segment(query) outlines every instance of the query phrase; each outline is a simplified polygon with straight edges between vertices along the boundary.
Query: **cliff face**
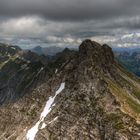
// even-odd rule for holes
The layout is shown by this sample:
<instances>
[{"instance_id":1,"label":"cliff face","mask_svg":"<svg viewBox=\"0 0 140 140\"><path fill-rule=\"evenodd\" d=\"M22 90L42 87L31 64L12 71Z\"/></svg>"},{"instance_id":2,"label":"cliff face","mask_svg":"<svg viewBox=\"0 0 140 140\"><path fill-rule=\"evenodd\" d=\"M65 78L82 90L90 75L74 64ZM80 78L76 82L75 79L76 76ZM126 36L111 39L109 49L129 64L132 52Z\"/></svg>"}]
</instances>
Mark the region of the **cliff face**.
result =
<instances>
[{"instance_id":1,"label":"cliff face","mask_svg":"<svg viewBox=\"0 0 140 140\"><path fill-rule=\"evenodd\" d=\"M15 103L4 105L0 110L0 118L1 124L0 130L1 138L6 138L20 140L61 140L110 140L132 140L130 139L139 140L140 138L140 126L138 123L140 120L140 80L122 68L114 59L113 53L110 47L106 45L101 45L96 42L85 40L80 46L78 52L72 51L66 49L55 58L56 59L49 64L50 69L55 66L56 70L48 79L46 82L34 89L32 93L23 97L23 98Z\"/></svg>"},{"instance_id":2,"label":"cliff face","mask_svg":"<svg viewBox=\"0 0 140 140\"><path fill-rule=\"evenodd\" d=\"M45 78L47 79L48 76L50 72L47 68L48 61L47 57L43 56L38 56L37 54L30 52L31 51L26 52L20 49L19 47L15 46L11 46L3 44L0 44L0 104L6 103L10 101L14 101L20 98L25 94L35 88L35 87L43 82L44 82ZM46 71L48 72L46 75Z\"/></svg>"}]
</instances>

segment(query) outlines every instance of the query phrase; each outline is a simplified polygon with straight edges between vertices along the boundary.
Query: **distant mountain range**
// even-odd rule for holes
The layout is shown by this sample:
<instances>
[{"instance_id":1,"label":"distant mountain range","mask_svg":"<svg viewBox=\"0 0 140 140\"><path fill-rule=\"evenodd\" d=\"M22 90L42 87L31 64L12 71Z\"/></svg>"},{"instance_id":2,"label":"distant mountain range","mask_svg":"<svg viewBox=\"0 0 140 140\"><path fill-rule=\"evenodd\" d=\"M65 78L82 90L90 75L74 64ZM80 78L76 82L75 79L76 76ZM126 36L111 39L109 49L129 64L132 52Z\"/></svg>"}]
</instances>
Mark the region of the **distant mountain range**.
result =
<instances>
[{"instance_id":1,"label":"distant mountain range","mask_svg":"<svg viewBox=\"0 0 140 140\"><path fill-rule=\"evenodd\" d=\"M125 68L131 72L132 72L138 76L140 76L140 50L138 49L136 49L132 51L122 51L114 52L116 58Z\"/></svg>"},{"instance_id":2,"label":"distant mountain range","mask_svg":"<svg viewBox=\"0 0 140 140\"><path fill-rule=\"evenodd\" d=\"M54 46L43 48L39 46L36 47L32 49L31 50L31 51L36 53L40 55L45 55L52 56L58 53L63 51L65 48L57 47Z\"/></svg>"}]
</instances>

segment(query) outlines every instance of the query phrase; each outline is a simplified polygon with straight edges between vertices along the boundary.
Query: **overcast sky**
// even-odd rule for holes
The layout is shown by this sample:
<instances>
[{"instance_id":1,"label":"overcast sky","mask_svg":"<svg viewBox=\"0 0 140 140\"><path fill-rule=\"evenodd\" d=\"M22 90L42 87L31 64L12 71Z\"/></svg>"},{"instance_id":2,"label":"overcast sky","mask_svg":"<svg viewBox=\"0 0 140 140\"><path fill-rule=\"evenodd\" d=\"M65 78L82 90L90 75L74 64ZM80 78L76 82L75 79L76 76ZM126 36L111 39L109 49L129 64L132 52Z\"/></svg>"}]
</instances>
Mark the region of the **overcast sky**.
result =
<instances>
[{"instance_id":1,"label":"overcast sky","mask_svg":"<svg viewBox=\"0 0 140 140\"><path fill-rule=\"evenodd\" d=\"M101 43L107 43L113 47L140 47L140 0L0 0L0 42L10 43L19 45L25 48L34 47L40 45L44 47L53 46L60 46L62 47L67 46L74 47L79 45L84 38L89 38L93 40L98 41Z\"/></svg>"}]
</instances>

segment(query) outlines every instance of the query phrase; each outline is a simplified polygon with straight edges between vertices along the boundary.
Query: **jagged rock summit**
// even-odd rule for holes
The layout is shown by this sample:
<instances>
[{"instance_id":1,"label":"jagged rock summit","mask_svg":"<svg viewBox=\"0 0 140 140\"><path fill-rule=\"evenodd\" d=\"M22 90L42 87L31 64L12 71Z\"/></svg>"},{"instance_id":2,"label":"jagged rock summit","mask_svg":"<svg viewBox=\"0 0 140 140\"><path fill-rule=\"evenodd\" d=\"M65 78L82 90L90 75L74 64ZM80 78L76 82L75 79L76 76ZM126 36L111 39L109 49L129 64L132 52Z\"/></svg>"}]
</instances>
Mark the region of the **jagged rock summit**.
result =
<instances>
[{"instance_id":1,"label":"jagged rock summit","mask_svg":"<svg viewBox=\"0 0 140 140\"><path fill-rule=\"evenodd\" d=\"M105 45L100 45L100 44L94 41L88 40L88 39L84 41L83 41L81 45L79 47L79 55L83 54L81 55L84 56L84 55L88 57L91 57L93 60L93 57L96 61L101 62L99 61L103 62L104 61L105 63L109 63L114 61L114 55L112 50L108 45L104 44Z\"/></svg>"},{"instance_id":2,"label":"jagged rock summit","mask_svg":"<svg viewBox=\"0 0 140 140\"><path fill-rule=\"evenodd\" d=\"M25 96L20 100L15 103L7 105L0 109L0 123L2 124L0 127L0 133L2 137L18 140L90 140L140 140L140 134L140 80L136 77L127 71L119 64L115 61L113 53L111 49L108 45L101 45L95 42L86 39L80 46L78 51L67 50L57 55L54 60L49 64L49 68L56 69L52 75L41 85L35 88L33 92ZM41 118L43 113L43 119Z\"/></svg>"}]
</instances>

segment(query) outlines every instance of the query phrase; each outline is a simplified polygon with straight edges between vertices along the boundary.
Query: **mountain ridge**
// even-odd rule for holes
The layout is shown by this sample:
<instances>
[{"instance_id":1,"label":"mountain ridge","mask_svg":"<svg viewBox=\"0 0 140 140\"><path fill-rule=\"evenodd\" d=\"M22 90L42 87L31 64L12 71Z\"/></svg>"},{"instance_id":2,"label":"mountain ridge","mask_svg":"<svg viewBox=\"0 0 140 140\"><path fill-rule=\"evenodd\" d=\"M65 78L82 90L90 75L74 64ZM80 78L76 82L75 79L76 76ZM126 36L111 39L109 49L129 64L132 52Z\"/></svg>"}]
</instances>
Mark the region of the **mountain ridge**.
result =
<instances>
[{"instance_id":1,"label":"mountain ridge","mask_svg":"<svg viewBox=\"0 0 140 140\"><path fill-rule=\"evenodd\" d=\"M36 87L37 85L42 83L44 80L43 76L44 77L49 76L45 74L46 73L44 72L49 70L45 70L45 67L49 61L47 57L43 56L40 56L30 51L24 51L19 48L20 47L14 46L10 46L3 44L1 44L0 47L1 56L0 57L1 58L0 65L0 104L11 101L14 101L20 98L29 91Z\"/></svg>"},{"instance_id":2,"label":"mountain ridge","mask_svg":"<svg viewBox=\"0 0 140 140\"><path fill-rule=\"evenodd\" d=\"M89 40L85 40L80 46L78 51L65 50L65 52L60 53L50 65L56 70L50 78L42 84L34 89L32 93L25 96L16 102L16 103L4 105L0 110L1 115L0 118L2 126L0 128L0 134L7 138L10 137L16 140L26 140L28 132L35 126L38 121L47 101L52 97L56 98L51 106L51 110L37 128L37 132L35 136L35 140L47 140L45 139L54 140L89 140L93 139L100 140L112 139L117 140L132 140L130 139L139 140L140 124L138 123L140 120L140 79L125 70L114 58L111 48L107 45L100 45L99 43ZM59 95L55 96L56 91L57 91L62 83L65 83L65 87ZM6 125L10 123L10 127ZM4 132L9 135L7 137ZM4 116L8 116L5 119Z\"/></svg>"}]
</instances>

